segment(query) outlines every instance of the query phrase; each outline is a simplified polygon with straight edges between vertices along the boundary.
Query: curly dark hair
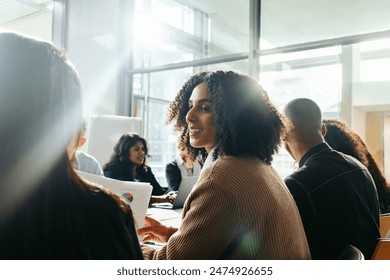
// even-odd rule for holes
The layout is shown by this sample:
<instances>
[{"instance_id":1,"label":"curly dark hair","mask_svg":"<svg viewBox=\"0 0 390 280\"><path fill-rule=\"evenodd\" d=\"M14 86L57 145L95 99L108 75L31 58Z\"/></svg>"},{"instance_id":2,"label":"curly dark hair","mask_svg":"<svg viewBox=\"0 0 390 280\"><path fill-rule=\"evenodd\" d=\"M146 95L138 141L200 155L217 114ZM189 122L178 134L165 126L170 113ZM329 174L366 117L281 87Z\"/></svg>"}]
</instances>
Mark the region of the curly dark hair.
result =
<instances>
[{"instance_id":1,"label":"curly dark hair","mask_svg":"<svg viewBox=\"0 0 390 280\"><path fill-rule=\"evenodd\" d=\"M325 124L327 132L324 137L326 142L334 149L345 154L353 156L361 162L369 171L375 183L377 189L381 212L382 213L386 213L390 211L390 184L388 182L369 151L360 136L348 128L347 124L337 119L324 119L323 122Z\"/></svg>"},{"instance_id":2,"label":"curly dark hair","mask_svg":"<svg viewBox=\"0 0 390 280\"><path fill-rule=\"evenodd\" d=\"M255 79L246 75L240 74L230 71L217 71L213 72L200 72L193 75L188 79L169 106L166 123L173 124L173 129L180 133L180 140L179 147L183 148L189 153L189 160L194 161L199 155L203 161L207 155L205 148L193 148L189 142L189 132L186 117L189 110L189 100L193 90L197 85L204 83L207 87L217 133L215 141L214 159L220 156L229 156L247 155L259 158L265 163L270 164L281 143L281 134L284 129L283 117L270 101L267 94Z\"/></svg>"}]
</instances>

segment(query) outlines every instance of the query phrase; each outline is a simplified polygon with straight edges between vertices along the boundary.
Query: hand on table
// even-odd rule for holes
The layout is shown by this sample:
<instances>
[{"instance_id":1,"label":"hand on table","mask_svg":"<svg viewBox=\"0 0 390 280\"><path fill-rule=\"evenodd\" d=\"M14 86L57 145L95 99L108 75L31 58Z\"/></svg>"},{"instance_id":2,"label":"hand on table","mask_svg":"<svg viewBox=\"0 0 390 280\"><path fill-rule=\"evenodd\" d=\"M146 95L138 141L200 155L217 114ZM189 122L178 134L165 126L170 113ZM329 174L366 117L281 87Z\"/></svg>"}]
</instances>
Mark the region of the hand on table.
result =
<instances>
[{"instance_id":1,"label":"hand on table","mask_svg":"<svg viewBox=\"0 0 390 280\"><path fill-rule=\"evenodd\" d=\"M168 193L163 195L157 196L151 196L150 203L161 203L166 202L173 203L176 197L176 192L170 192Z\"/></svg>"},{"instance_id":2,"label":"hand on table","mask_svg":"<svg viewBox=\"0 0 390 280\"><path fill-rule=\"evenodd\" d=\"M168 227L162 224L158 221L150 217L146 217L145 220L145 224L143 228L137 230L137 234L142 235L144 235L143 241L153 241L161 243L166 243L170 236L177 231L177 229L170 227Z\"/></svg>"}]
</instances>

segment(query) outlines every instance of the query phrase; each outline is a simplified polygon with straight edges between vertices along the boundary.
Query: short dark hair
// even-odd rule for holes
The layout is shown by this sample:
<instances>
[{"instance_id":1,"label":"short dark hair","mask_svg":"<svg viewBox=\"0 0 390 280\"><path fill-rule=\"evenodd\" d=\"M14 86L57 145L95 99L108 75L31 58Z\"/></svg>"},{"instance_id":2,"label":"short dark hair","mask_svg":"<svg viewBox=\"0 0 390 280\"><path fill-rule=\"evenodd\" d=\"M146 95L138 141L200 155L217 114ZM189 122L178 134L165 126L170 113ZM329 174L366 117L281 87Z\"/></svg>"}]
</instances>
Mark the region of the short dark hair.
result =
<instances>
[{"instance_id":1,"label":"short dark hair","mask_svg":"<svg viewBox=\"0 0 390 280\"><path fill-rule=\"evenodd\" d=\"M268 164L271 163L274 153L276 153L281 142L281 134L284 128L284 124L282 116L269 99L267 94L262 88L256 79L249 76L231 71L217 71L213 72L200 72L193 75L185 82L183 86L169 106L167 114L167 124L173 124L175 130L180 132L181 146L187 150L190 160L194 161L199 154L204 159L207 154L204 148L192 148L189 142L188 127L186 120L186 116L189 110L189 99L194 88L199 84L204 83L208 89L211 108L214 118L217 132L215 142L214 158L226 155L237 156L243 154L256 157Z\"/></svg>"},{"instance_id":2,"label":"short dark hair","mask_svg":"<svg viewBox=\"0 0 390 280\"><path fill-rule=\"evenodd\" d=\"M306 98L298 98L291 101L286 104L284 109L284 113L287 118L294 129L298 130L298 131L307 133L316 132L316 130L321 128L322 124L322 115L321 110L317 103L310 99ZM292 127L289 127L290 130Z\"/></svg>"}]
</instances>

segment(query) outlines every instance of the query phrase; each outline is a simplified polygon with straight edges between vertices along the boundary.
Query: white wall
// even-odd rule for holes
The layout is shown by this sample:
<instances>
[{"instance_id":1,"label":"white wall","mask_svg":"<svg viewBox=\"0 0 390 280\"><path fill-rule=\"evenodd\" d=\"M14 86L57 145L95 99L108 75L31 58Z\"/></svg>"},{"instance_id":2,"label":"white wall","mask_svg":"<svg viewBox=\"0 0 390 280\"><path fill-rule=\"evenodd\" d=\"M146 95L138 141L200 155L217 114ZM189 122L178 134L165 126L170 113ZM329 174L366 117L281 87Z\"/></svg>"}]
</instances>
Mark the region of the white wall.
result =
<instances>
[{"instance_id":1,"label":"white wall","mask_svg":"<svg viewBox=\"0 0 390 280\"><path fill-rule=\"evenodd\" d=\"M376 81L372 82L362 82L354 84L354 91L352 97L352 106L357 107L365 111L390 111L390 81Z\"/></svg>"}]
</instances>

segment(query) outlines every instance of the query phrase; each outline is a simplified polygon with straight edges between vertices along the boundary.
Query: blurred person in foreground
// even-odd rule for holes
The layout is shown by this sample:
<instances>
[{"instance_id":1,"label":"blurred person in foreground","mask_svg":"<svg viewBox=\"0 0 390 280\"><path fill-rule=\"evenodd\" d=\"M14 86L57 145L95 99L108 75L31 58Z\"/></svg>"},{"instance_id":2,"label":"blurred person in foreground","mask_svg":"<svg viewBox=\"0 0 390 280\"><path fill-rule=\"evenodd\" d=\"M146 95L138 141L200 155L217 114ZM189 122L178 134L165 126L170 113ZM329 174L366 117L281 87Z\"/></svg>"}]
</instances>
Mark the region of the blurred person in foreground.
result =
<instances>
[{"instance_id":1,"label":"blurred person in foreground","mask_svg":"<svg viewBox=\"0 0 390 280\"><path fill-rule=\"evenodd\" d=\"M0 101L0 186L0 259L143 259L136 234L131 210L121 198L104 189L87 183L78 177L71 165L67 151L68 144L82 123L81 87L78 75L65 53L50 43L9 32L1 32L0 37L0 84L1 94Z\"/></svg>"}]
</instances>

